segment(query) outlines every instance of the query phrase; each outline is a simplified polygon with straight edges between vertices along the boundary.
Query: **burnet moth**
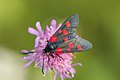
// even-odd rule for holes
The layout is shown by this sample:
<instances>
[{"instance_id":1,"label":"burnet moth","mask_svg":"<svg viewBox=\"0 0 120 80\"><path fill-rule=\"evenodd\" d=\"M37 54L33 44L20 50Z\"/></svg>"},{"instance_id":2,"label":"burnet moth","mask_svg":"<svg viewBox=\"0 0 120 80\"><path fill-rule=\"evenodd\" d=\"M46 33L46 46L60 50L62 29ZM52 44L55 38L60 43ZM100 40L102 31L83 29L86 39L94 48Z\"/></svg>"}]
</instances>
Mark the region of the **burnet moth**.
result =
<instances>
[{"instance_id":1,"label":"burnet moth","mask_svg":"<svg viewBox=\"0 0 120 80\"><path fill-rule=\"evenodd\" d=\"M51 54L58 54L58 55L62 53L77 52L85 51L86 50L92 48L92 45L89 41L82 38L75 34L77 27L79 23L79 16L76 14L74 14L68 18L62 25L50 38L47 42L48 42L46 48L43 50L45 54L46 53L49 52Z\"/></svg>"}]
</instances>

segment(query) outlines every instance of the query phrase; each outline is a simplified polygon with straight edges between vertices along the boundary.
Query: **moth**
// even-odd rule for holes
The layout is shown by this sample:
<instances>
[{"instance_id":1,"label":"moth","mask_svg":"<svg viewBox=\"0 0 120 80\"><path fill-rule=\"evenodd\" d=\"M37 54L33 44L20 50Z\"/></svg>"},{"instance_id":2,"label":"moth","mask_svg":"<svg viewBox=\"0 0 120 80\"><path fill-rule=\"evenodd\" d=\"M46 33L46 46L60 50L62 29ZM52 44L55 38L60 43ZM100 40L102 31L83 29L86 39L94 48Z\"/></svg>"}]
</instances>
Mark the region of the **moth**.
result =
<instances>
[{"instance_id":1,"label":"moth","mask_svg":"<svg viewBox=\"0 0 120 80\"><path fill-rule=\"evenodd\" d=\"M79 23L79 18L78 14L74 14L68 18L62 25L50 38L47 42L48 42L46 48L42 51L45 53L49 52L52 56L52 54L56 54L58 55L62 53L77 52L79 52L87 50L91 48L92 48L92 44L87 40L86 40L81 37L80 37L75 33Z\"/></svg>"},{"instance_id":2,"label":"moth","mask_svg":"<svg viewBox=\"0 0 120 80\"><path fill-rule=\"evenodd\" d=\"M51 54L55 54L61 58L63 58L59 55L63 53L75 52L79 52L87 50L91 48L92 48L92 44L87 40L86 40L81 37L80 37L75 33L79 23L79 18L78 14L74 14L68 18L62 25L50 38L47 42L48 42L46 47L47 48L43 49L43 53L50 53L48 54L52 56L53 57L55 57ZM43 56L43 61L42 72L44 75L44 58Z\"/></svg>"}]
</instances>

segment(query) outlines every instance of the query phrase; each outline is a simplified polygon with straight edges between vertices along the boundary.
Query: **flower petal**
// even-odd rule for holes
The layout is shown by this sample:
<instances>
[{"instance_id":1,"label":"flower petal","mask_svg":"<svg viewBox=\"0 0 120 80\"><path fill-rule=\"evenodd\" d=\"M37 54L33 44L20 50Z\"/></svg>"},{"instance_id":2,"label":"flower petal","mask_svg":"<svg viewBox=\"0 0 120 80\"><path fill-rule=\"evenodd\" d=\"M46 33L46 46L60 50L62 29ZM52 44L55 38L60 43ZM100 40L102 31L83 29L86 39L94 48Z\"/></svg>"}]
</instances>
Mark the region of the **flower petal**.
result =
<instances>
[{"instance_id":1,"label":"flower petal","mask_svg":"<svg viewBox=\"0 0 120 80\"><path fill-rule=\"evenodd\" d=\"M61 80L64 80L65 76L62 74L60 74Z\"/></svg>"},{"instance_id":2,"label":"flower petal","mask_svg":"<svg viewBox=\"0 0 120 80\"><path fill-rule=\"evenodd\" d=\"M30 51L24 50L20 51L23 53L28 53Z\"/></svg>"},{"instance_id":3,"label":"flower petal","mask_svg":"<svg viewBox=\"0 0 120 80\"><path fill-rule=\"evenodd\" d=\"M32 65L33 60L30 61L26 64L22 67L25 68L29 66L31 63Z\"/></svg>"},{"instance_id":4,"label":"flower petal","mask_svg":"<svg viewBox=\"0 0 120 80\"><path fill-rule=\"evenodd\" d=\"M39 34L39 32L33 28L29 27L28 30L28 31L30 34L38 36Z\"/></svg>"},{"instance_id":5,"label":"flower petal","mask_svg":"<svg viewBox=\"0 0 120 80\"><path fill-rule=\"evenodd\" d=\"M82 64L80 63L75 63L77 64L72 64L72 66L78 66L78 64L81 68L82 66Z\"/></svg>"},{"instance_id":6,"label":"flower petal","mask_svg":"<svg viewBox=\"0 0 120 80\"><path fill-rule=\"evenodd\" d=\"M56 29L56 20L52 20L51 22L51 26Z\"/></svg>"},{"instance_id":7,"label":"flower petal","mask_svg":"<svg viewBox=\"0 0 120 80\"><path fill-rule=\"evenodd\" d=\"M77 73L76 72L75 69L71 67L70 69L69 67L69 72L73 74Z\"/></svg>"},{"instance_id":8,"label":"flower petal","mask_svg":"<svg viewBox=\"0 0 120 80\"><path fill-rule=\"evenodd\" d=\"M46 26L46 31L49 32L50 30L51 29L47 26L49 25Z\"/></svg>"},{"instance_id":9,"label":"flower petal","mask_svg":"<svg viewBox=\"0 0 120 80\"><path fill-rule=\"evenodd\" d=\"M30 55L26 57L23 57L23 60L31 60L32 56Z\"/></svg>"},{"instance_id":10,"label":"flower petal","mask_svg":"<svg viewBox=\"0 0 120 80\"><path fill-rule=\"evenodd\" d=\"M38 47L39 43L40 37L36 37L35 42L34 48L35 46L35 48Z\"/></svg>"},{"instance_id":11,"label":"flower petal","mask_svg":"<svg viewBox=\"0 0 120 80\"><path fill-rule=\"evenodd\" d=\"M68 73L64 71L64 73L63 73L65 77L69 78L73 78L69 75L69 71Z\"/></svg>"},{"instance_id":12,"label":"flower petal","mask_svg":"<svg viewBox=\"0 0 120 80\"><path fill-rule=\"evenodd\" d=\"M62 26L62 23L60 23L57 28L56 31Z\"/></svg>"},{"instance_id":13,"label":"flower petal","mask_svg":"<svg viewBox=\"0 0 120 80\"><path fill-rule=\"evenodd\" d=\"M56 80L56 78L58 74L59 73L55 73L54 78L54 80Z\"/></svg>"},{"instance_id":14,"label":"flower petal","mask_svg":"<svg viewBox=\"0 0 120 80\"><path fill-rule=\"evenodd\" d=\"M36 22L36 27L40 33L41 31L42 33L42 29L40 23L41 22Z\"/></svg>"}]
</instances>

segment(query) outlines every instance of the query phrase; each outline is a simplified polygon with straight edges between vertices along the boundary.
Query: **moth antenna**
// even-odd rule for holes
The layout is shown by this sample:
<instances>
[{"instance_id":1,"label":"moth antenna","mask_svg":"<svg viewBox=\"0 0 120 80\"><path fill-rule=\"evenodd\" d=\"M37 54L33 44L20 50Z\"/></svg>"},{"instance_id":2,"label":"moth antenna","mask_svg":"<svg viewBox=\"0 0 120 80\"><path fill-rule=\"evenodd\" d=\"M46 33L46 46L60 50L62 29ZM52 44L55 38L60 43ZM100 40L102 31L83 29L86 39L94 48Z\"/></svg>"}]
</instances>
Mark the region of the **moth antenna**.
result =
<instances>
[{"instance_id":1,"label":"moth antenna","mask_svg":"<svg viewBox=\"0 0 120 80\"><path fill-rule=\"evenodd\" d=\"M23 51L21 54L27 55L25 54L35 53L31 51L28 52L23 53Z\"/></svg>"},{"instance_id":2,"label":"moth antenna","mask_svg":"<svg viewBox=\"0 0 120 80\"><path fill-rule=\"evenodd\" d=\"M44 57L45 55L43 51L43 59L42 68L42 72L44 76Z\"/></svg>"}]
</instances>

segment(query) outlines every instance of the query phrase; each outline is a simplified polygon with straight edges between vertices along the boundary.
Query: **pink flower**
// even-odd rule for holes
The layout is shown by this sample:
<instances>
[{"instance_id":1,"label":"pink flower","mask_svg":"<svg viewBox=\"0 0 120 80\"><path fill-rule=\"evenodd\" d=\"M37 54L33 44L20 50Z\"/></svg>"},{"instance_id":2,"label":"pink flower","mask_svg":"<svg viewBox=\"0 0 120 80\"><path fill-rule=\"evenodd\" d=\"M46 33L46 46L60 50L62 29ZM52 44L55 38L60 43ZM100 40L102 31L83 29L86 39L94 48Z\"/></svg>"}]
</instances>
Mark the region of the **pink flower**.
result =
<instances>
[{"instance_id":1,"label":"pink flower","mask_svg":"<svg viewBox=\"0 0 120 80\"><path fill-rule=\"evenodd\" d=\"M41 27L40 22L37 22L36 25L37 30L30 27L29 26L28 31L31 35L32 34L36 36L35 42L34 49L30 51L24 50L21 51L26 54L28 55L22 59L24 60L28 60L30 61L26 64L25 65L24 67L26 67L30 65L30 64L34 62L35 63L35 67L41 68L43 73L44 73L44 76L48 70L54 70L55 72L54 80L56 80L56 76L60 76L61 78L61 80L64 80L64 78L70 78L74 77L74 75L76 72L74 68L73 67L73 66L77 66L78 65L82 66L82 64L80 63L72 64L72 60L74 56L72 53L63 53L59 55L58 56L53 53L53 56L49 56L48 58L48 54L50 53L47 53L43 55L43 50L46 46L47 44L47 40L51 39L50 38L56 31L61 25L60 23L56 29L56 20L52 20L50 26L51 27L46 26L46 30L44 32Z\"/></svg>"}]
</instances>

